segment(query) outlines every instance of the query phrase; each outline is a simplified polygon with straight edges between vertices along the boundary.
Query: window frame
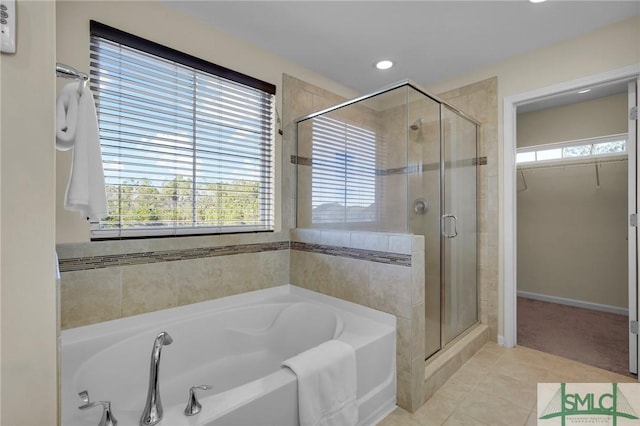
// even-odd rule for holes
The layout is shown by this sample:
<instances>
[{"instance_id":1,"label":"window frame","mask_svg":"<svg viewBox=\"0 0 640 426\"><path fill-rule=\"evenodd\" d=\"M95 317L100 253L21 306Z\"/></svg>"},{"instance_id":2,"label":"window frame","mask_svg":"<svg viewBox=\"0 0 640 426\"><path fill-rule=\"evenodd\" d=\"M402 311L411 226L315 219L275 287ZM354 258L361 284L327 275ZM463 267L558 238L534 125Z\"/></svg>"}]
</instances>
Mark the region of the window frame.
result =
<instances>
[{"instance_id":1,"label":"window frame","mask_svg":"<svg viewBox=\"0 0 640 426\"><path fill-rule=\"evenodd\" d=\"M157 227L153 226L128 228L119 226L114 228L101 228L99 223L91 225L90 234L91 240L130 239L141 238L154 238L183 236L267 232L274 232L276 219L274 198L275 158L274 152L275 146L275 102L276 86L272 84L173 49L95 21L90 20L90 38L98 37L156 57L176 63L201 72L258 90L271 97L271 125L269 131L268 146L270 153L269 170L265 170L268 176L260 181L261 187L267 181L271 186L267 199L269 216L262 225L182 226L175 224L165 227ZM261 194L258 199L261 216L266 205ZM91 63L95 62L95 57L91 51Z\"/></svg>"},{"instance_id":2,"label":"window frame","mask_svg":"<svg viewBox=\"0 0 640 426\"><path fill-rule=\"evenodd\" d=\"M561 162L566 162L568 163L576 161L595 160L601 158L620 156L626 156L628 153L626 144L628 143L628 134L623 133L606 136L582 139L572 141L537 145L519 148L516 150L516 164L518 167ZM600 153L596 154L591 153L587 155L567 156L564 155L564 149L568 148L591 145L591 151L595 145L612 142L618 142L625 141L625 150L622 152ZM542 153L546 151L554 150L555 149L561 149L561 157L557 158L542 159L538 159L538 153ZM534 153L536 159L525 161L518 161L518 154Z\"/></svg>"}]
</instances>

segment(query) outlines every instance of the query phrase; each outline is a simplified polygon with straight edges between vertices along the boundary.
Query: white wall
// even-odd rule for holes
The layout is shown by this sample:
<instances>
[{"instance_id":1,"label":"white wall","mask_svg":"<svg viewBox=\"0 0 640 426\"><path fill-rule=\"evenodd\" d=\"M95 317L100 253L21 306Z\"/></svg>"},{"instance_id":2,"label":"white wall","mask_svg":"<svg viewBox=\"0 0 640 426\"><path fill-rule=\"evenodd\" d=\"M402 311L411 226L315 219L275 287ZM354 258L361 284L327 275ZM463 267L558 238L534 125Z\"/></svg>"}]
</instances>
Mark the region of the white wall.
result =
<instances>
[{"instance_id":1,"label":"white wall","mask_svg":"<svg viewBox=\"0 0 640 426\"><path fill-rule=\"evenodd\" d=\"M1 425L51 426L57 424L57 409L56 288L54 272L55 222L54 104L55 92L55 3L50 1L17 1L17 53L13 55L4 54L0 55L1 77L1 167L0 171L1 225L1 369Z\"/></svg>"},{"instance_id":2,"label":"white wall","mask_svg":"<svg viewBox=\"0 0 640 426\"><path fill-rule=\"evenodd\" d=\"M347 98L356 97L355 92L289 61L240 40L157 2L145 1L57 1L57 60L73 66L80 70L89 71L89 20L95 20L105 24L268 82L277 85L276 99L278 111L282 112L282 74L287 73ZM77 213L65 211L62 204L68 178L71 156L70 152L58 152L56 156L57 164L56 186L57 218L57 243L83 242L89 239L88 224ZM277 137L275 147L276 229L288 232L288 226L293 223L287 197L283 192L283 180L288 185L288 176L282 176L281 137ZM62 80L57 86L64 85Z\"/></svg>"},{"instance_id":3,"label":"white wall","mask_svg":"<svg viewBox=\"0 0 640 426\"><path fill-rule=\"evenodd\" d=\"M626 66L640 64L640 14L632 18L607 26L586 34L576 37L502 61L488 65L429 87L430 92L439 93L492 77L498 76L498 121L500 168L498 176L501 200L504 194L502 159L503 155L503 115L502 111L504 98L564 82L621 68ZM504 278L502 274L504 256L503 247L499 247L500 277L500 300L497 308L499 317L499 334L502 335L504 330L503 303ZM500 217L500 229L505 218Z\"/></svg>"}]
</instances>

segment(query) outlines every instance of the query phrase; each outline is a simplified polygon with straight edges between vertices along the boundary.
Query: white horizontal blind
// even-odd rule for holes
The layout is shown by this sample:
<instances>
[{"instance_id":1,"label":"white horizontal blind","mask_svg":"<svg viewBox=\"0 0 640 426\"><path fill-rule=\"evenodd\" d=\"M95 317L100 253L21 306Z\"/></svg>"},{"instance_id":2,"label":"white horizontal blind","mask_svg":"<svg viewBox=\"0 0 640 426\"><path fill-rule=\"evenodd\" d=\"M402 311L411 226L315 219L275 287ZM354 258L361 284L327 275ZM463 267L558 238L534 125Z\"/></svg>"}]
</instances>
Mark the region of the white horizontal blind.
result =
<instances>
[{"instance_id":1,"label":"white horizontal blind","mask_svg":"<svg viewBox=\"0 0 640 426\"><path fill-rule=\"evenodd\" d=\"M109 216L93 226L92 237L99 238L260 231L273 229L273 96L261 90L250 87L92 35L90 44L91 66L91 88L96 96L109 211Z\"/></svg>"},{"instance_id":2,"label":"white horizontal blind","mask_svg":"<svg viewBox=\"0 0 640 426\"><path fill-rule=\"evenodd\" d=\"M312 224L329 223L371 222L376 220L375 200L376 196L376 136L375 132L326 117L313 118L312 144Z\"/></svg>"}]
</instances>

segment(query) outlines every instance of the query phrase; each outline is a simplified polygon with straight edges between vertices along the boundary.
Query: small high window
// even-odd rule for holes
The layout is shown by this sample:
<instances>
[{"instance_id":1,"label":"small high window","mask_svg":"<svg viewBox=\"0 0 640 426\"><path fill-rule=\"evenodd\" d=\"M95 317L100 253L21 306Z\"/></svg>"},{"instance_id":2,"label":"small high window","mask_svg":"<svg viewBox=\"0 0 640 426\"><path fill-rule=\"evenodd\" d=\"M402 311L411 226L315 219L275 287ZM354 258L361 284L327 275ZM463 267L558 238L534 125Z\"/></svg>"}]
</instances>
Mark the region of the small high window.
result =
<instances>
[{"instance_id":1,"label":"small high window","mask_svg":"<svg viewBox=\"0 0 640 426\"><path fill-rule=\"evenodd\" d=\"M273 230L273 119L275 86L132 35L92 21L90 46L91 68L91 87L96 97L109 212L109 216L92 227L92 238L105 238L266 231Z\"/></svg>"},{"instance_id":2,"label":"small high window","mask_svg":"<svg viewBox=\"0 0 640 426\"><path fill-rule=\"evenodd\" d=\"M626 142L627 134L601 138L597 138L558 144L541 145L537 146L518 149L516 156L516 163L520 164L529 163L558 160L569 160L583 158L589 158L616 155L626 155Z\"/></svg>"}]
</instances>

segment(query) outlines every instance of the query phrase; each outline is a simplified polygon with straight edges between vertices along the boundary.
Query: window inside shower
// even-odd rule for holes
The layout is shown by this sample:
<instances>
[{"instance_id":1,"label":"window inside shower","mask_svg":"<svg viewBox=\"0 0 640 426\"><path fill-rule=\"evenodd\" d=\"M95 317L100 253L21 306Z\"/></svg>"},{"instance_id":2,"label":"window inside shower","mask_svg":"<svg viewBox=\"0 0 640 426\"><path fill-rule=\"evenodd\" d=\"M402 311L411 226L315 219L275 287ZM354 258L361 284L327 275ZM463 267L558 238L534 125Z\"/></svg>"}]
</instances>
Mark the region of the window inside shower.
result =
<instances>
[{"instance_id":1,"label":"window inside shower","mask_svg":"<svg viewBox=\"0 0 640 426\"><path fill-rule=\"evenodd\" d=\"M376 198L376 135L375 131L326 117L319 117L312 123L312 149L311 220L312 224L336 224L376 222L375 202Z\"/></svg>"}]
</instances>

